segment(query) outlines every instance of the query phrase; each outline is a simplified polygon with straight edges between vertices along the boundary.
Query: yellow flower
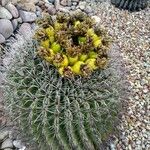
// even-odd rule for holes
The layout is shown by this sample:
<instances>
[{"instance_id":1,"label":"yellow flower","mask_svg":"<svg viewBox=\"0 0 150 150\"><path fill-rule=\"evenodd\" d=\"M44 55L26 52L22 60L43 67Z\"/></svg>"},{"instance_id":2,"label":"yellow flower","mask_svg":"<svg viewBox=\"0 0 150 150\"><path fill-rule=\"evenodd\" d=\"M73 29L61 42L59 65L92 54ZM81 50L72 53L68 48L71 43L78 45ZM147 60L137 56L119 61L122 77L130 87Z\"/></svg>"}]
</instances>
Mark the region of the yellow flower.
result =
<instances>
[{"instance_id":1,"label":"yellow flower","mask_svg":"<svg viewBox=\"0 0 150 150\"><path fill-rule=\"evenodd\" d=\"M78 38L78 42L79 44L84 43L86 43L86 37L83 37L79 36Z\"/></svg>"},{"instance_id":2,"label":"yellow flower","mask_svg":"<svg viewBox=\"0 0 150 150\"><path fill-rule=\"evenodd\" d=\"M100 36L99 38L95 33L92 35L92 38L93 42L98 41L96 40L100 40Z\"/></svg>"},{"instance_id":3,"label":"yellow flower","mask_svg":"<svg viewBox=\"0 0 150 150\"><path fill-rule=\"evenodd\" d=\"M88 57L88 55L86 54L82 54L81 56L80 54L79 60L84 62Z\"/></svg>"},{"instance_id":4,"label":"yellow flower","mask_svg":"<svg viewBox=\"0 0 150 150\"><path fill-rule=\"evenodd\" d=\"M96 49L97 47L102 45L102 43L101 39L94 41L93 44Z\"/></svg>"},{"instance_id":5,"label":"yellow flower","mask_svg":"<svg viewBox=\"0 0 150 150\"><path fill-rule=\"evenodd\" d=\"M91 50L88 54L88 57L91 58L97 58L98 54L96 52L92 51Z\"/></svg>"},{"instance_id":6,"label":"yellow flower","mask_svg":"<svg viewBox=\"0 0 150 150\"><path fill-rule=\"evenodd\" d=\"M78 25L80 25L81 22L79 21L75 21L74 25L75 29Z\"/></svg>"},{"instance_id":7,"label":"yellow flower","mask_svg":"<svg viewBox=\"0 0 150 150\"><path fill-rule=\"evenodd\" d=\"M46 27L45 31L48 37L54 36L55 32L54 33L54 28L51 26L47 28Z\"/></svg>"},{"instance_id":8,"label":"yellow flower","mask_svg":"<svg viewBox=\"0 0 150 150\"><path fill-rule=\"evenodd\" d=\"M78 75L80 75L82 73L81 70L81 65L84 65L85 63L81 61L79 61L75 63L72 67L73 72Z\"/></svg>"},{"instance_id":9,"label":"yellow flower","mask_svg":"<svg viewBox=\"0 0 150 150\"><path fill-rule=\"evenodd\" d=\"M64 67L60 67L58 70L59 74L63 76Z\"/></svg>"},{"instance_id":10,"label":"yellow flower","mask_svg":"<svg viewBox=\"0 0 150 150\"><path fill-rule=\"evenodd\" d=\"M49 54L45 56L44 55L44 59L49 62L52 62L54 58L54 53L52 49L48 49L47 53Z\"/></svg>"},{"instance_id":11,"label":"yellow flower","mask_svg":"<svg viewBox=\"0 0 150 150\"><path fill-rule=\"evenodd\" d=\"M57 42L53 42L55 43L52 43L51 48L54 52L55 53L60 52L61 48L60 44L57 43Z\"/></svg>"},{"instance_id":12,"label":"yellow flower","mask_svg":"<svg viewBox=\"0 0 150 150\"><path fill-rule=\"evenodd\" d=\"M99 67L96 66L96 59L92 58L93 59L88 59L85 63L89 66L91 70L95 70Z\"/></svg>"},{"instance_id":13,"label":"yellow flower","mask_svg":"<svg viewBox=\"0 0 150 150\"><path fill-rule=\"evenodd\" d=\"M93 30L95 29L91 28L87 30L87 35L91 36L96 33L93 32L95 31Z\"/></svg>"},{"instance_id":14,"label":"yellow flower","mask_svg":"<svg viewBox=\"0 0 150 150\"><path fill-rule=\"evenodd\" d=\"M45 48L49 48L50 45L49 40L43 40L45 41L41 41L41 46Z\"/></svg>"},{"instance_id":15,"label":"yellow flower","mask_svg":"<svg viewBox=\"0 0 150 150\"><path fill-rule=\"evenodd\" d=\"M60 30L62 28L62 24L57 22L55 22L54 25L54 29L56 30Z\"/></svg>"},{"instance_id":16,"label":"yellow flower","mask_svg":"<svg viewBox=\"0 0 150 150\"><path fill-rule=\"evenodd\" d=\"M66 55L63 55L59 53L58 52L55 56L53 63L56 67L67 67L69 63L68 59Z\"/></svg>"},{"instance_id":17,"label":"yellow flower","mask_svg":"<svg viewBox=\"0 0 150 150\"><path fill-rule=\"evenodd\" d=\"M68 55L69 64L72 65L78 61L78 56L73 57L69 56Z\"/></svg>"}]
</instances>

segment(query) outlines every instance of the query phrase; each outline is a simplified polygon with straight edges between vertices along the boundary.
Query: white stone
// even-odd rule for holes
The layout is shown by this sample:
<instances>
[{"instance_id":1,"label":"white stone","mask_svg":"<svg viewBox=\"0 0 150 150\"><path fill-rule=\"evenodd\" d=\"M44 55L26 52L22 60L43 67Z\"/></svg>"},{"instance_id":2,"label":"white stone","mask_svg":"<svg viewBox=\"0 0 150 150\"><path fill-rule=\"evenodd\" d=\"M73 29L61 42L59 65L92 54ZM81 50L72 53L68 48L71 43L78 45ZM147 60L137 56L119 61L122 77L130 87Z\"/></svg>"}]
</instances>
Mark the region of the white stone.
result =
<instances>
[{"instance_id":1,"label":"white stone","mask_svg":"<svg viewBox=\"0 0 150 150\"><path fill-rule=\"evenodd\" d=\"M20 149L24 147L23 146L21 140L15 140L14 139L13 144L15 147Z\"/></svg>"},{"instance_id":2,"label":"white stone","mask_svg":"<svg viewBox=\"0 0 150 150\"><path fill-rule=\"evenodd\" d=\"M91 18L95 20L96 24L99 24L100 22L100 18L97 16L92 16Z\"/></svg>"},{"instance_id":3,"label":"white stone","mask_svg":"<svg viewBox=\"0 0 150 150\"><path fill-rule=\"evenodd\" d=\"M12 19L12 14L5 8L0 6L0 18L3 19L10 19L8 20Z\"/></svg>"},{"instance_id":4,"label":"white stone","mask_svg":"<svg viewBox=\"0 0 150 150\"><path fill-rule=\"evenodd\" d=\"M84 1L80 1L78 7L82 10L84 10L86 6L86 2Z\"/></svg>"},{"instance_id":5,"label":"white stone","mask_svg":"<svg viewBox=\"0 0 150 150\"><path fill-rule=\"evenodd\" d=\"M22 18L23 22L34 22L37 18L35 13L31 12L24 11L20 10L19 13L20 11L20 17Z\"/></svg>"},{"instance_id":6,"label":"white stone","mask_svg":"<svg viewBox=\"0 0 150 150\"><path fill-rule=\"evenodd\" d=\"M6 19L0 19L0 33L6 38L10 37L10 36L13 32L13 27L11 21Z\"/></svg>"},{"instance_id":7,"label":"white stone","mask_svg":"<svg viewBox=\"0 0 150 150\"><path fill-rule=\"evenodd\" d=\"M7 10L11 13L14 18L18 18L19 17L19 13L17 9L13 4L9 3L10 4L6 5Z\"/></svg>"},{"instance_id":8,"label":"white stone","mask_svg":"<svg viewBox=\"0 0 150 150\"><path fill-rule=\"evenodd\" d=\"M3 131L1 131L0 136L0 141L3 141L8 135L9 137L9 131L5 130ZM0 35L1 37L1 33ZM1 38L0 37L0 39L1 39Z\"/></svg>"},{"instance_id":9,"label":"white stone","mask_svg":"<svg viewBox=\"0 0 150 150\"><path fill-rule=\"evenodd\" d=\"M12 140L11 139L7 139L2 143L1 148L2 149L9 148L13 148Z\"/></svg>"}]
</instances>

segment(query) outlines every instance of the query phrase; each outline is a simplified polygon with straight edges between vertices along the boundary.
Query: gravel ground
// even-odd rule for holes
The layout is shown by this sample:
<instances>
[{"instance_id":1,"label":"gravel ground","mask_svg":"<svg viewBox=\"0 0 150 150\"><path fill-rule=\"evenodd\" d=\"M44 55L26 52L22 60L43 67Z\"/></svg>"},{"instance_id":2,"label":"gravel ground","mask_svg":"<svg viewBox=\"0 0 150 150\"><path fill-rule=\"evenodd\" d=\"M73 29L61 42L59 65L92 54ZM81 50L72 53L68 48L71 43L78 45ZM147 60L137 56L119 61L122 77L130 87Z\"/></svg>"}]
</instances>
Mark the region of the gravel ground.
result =
<instances>
[{"instance_id":1,"label":"gravel ground","mask_svg":"<svg viewBox=\"0 0 150 150\"><path fill-rule=\"evenodd\" d=\"M96 2L97 3L91 2L92 8L96 11L96 15L100 16L100 24L108 29L109 33L114 37L114 41L116 45L120 47L120 52L125 61L127 69L129 70L127 77L130 84L128 88L131 93L130 97L127 97L128 101L128 106L127 113L123 115L122 119L122 123L120 126L121 132L122 130L122 135L116 139L115 149L122 150L150 150L150 123L149 119L150 115L150 107L149 103L150 97L150 23L149 25L150 17L150 8L148 8L139 12L131 13L127 11L121 11L113 6L111 5L109 1L106 1L102 3ZM114 149L114 146L112 144L111 149Z\"/></svg>"}]
</instances>

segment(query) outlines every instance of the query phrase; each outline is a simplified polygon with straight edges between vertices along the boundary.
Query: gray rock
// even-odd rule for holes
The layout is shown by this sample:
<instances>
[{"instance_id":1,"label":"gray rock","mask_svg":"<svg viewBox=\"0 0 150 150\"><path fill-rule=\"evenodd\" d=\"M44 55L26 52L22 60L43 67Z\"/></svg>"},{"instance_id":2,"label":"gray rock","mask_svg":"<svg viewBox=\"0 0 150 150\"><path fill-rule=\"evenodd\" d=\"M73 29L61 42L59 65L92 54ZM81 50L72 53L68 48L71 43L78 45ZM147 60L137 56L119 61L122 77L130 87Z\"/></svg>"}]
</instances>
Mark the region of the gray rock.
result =
<instances>
[{"instance_id":1,"label":"gray rock","mask_svg":"<svg viewBox=\"0 0 150 150\"><path fill-rule=\"evenodd\" d=\"M0 0L0 5L4 6L11 0Z\"/></svg>"},{"instance_id":2,"label":"gray rock","mask_svg":"<svg viewBox=\"0 0 150 150\"><path fill-rule=\"evenodd\" d=\"M2 130L0 134L0 141L6 140L5 139L8 135L9 137L9 131L5 130ZM3 35L0 34L0 41L1 41L1 36L5 39L3 36ZM0 42L0 43L1 43L1 42Z\"/></svg>"},{"instance_id":3,"label":"gray rock","mask_svg":"<svg viewBox=\"0 0 150 150\"><path fill-rule=\"evenodd\" d=\"M92 16L91 18L95 20L96 24L99 24L100 22L100 18L97 16Z\"/></svg>"},{"instance_id":4,"label":"gray rock","mask_svg":"<svg viewBox=\"0 0 150 150\"><path fill-rule=\"evenodd\" d=\"M20 10L19 13L20 11L20 17L22 18L23 22L34 22L35 21L37 17L35 13L31 12L27 12L27 11Z\"/></svg>"},{"instance_id":5,"label":"gray rock","mask_svg":"<svg viewBox=\"0 0 150 150\"><path fill-rule=\"evenodd\" d=\"M73 2L72 5L75 6L77 5L77 2Z\"/></svg>"},{"instance_id":6,"label":"gray rock","mask_svg":"<svg viewBox=\"0 0 150 150\"><path fill-rule=\"evenodd\" d=\"M11 13L14 18L18 18L19 17L19 13L17 9L13 4L9 3L10 4L6 5L7 10Z\"/></svg>"},{"instance_id":7,"label":"gray rock","mask_svg":"<svg viewBox=\"0 0 150 150\"><path fill-rule=\"evenodd\" d=\"M23 36L28 38L31 34L32 32L31 25L28 23L24 23L20 26L19 31Z\"/></svg>"},{"instance_id":8,"label":"gray rock","mask_svg":"<svg viewBox=\"0 0 150 150\"><path fill-rule=\"evenodd\" d=\"M13 150L10 148L6 148L3 150Z\"/></svg>"},{"instance_id":9,"label":"gray rock","mask_svg":"<svg viewBox=\"0 0 150 150\"><path fill-rule=\"evenodd\" d=\"M20 17L18 18L17 19L18 23L22 24L21 23L23 22L21 17Z\"/></svg>"},{"instance_id":10,"label":"gray rock","mask_svg":"<svg viewBox=\"0 0 150 150\"><path fill-rule=\"evenodd\" d=\"M51 15L55 15L56 14L56 10L53 5L50 5L47 9L48 13Z\"/></svg>"},{"instance_id":11,"label":"gray rock","mask_svg":"<svg viewBox=\"0 0 150 150\"><path fill-rule=\"evenodd\" d=\"M14 139L13 144L15 147L20 149L23 148L23 144L22 144L21 140L15 140Z\"/></svg>"},{"instance_id":12,"label":"gray rock","mask_svg":"<svg viewBox=\"0 0 150 150\"><path fill-rule=\"evenodd\" d=\"M16 30L18 25L18 19L13 19L12 21L13 29Z\"/></svg>"},{"instance_id":13,"label":"gray rock","mask_svg":"<svg viewBox=\"0 0 150 150\"><path fill-rule=\"evenodd\" d=\"M69 9L66 7L59 7L59 9L58 10L65 13L69 13Z\"/></svg>"},{"instance_id":14,"label":"gray rock","mask_svg":"<svg viewBox=\"0 0 150 150\"><path fill-rule=\"evenodd\" d=\"M79 8L82 10L84 10L86 6L87 3L84 1L80 1L78 7Z\"/></svg>"},{"instance_id":15,"label":"gray rock","mask_svg":"<svg viewBox=\"0 0 150 150\"><path fill-rule=\"evenodd\" d=\"M94 12L93 11L91 7L92 6L86 6L85 10L84 11L89 14L90 13Z\"/></svg>"},{"instance_id":16,"label":"gray rock","mask_svg":"<svg viewBox=\"0 0 150 150\"><path fill-rule=\"evenodd\" d=\"M61 0L60 4L64 6L71 6L71 0Z\"/></svg>"},{"instance_id":17,"label":"gray rock","mask_svg":"<svg viewBox=\"0 0 150 150\"><path fill-rule=\"evenodd\" d=\"M6 19L0 19L0 33L6 38L10 37L10 36L13 32L13 27L11 21Z\"/></svg>"},{"instance_id":18,"label":"gray rock","mask_svg":"<svg viewBox=\"0 0 150 150\"><path fill-rule=\"evenodd\" d=\"M54 4L57 11L60 7L60 0L55 0Z\"/></svg>"},{"instance_id":19,"label":"gray rock","mask_svg":"<svg viewBox=\"0 0 150 150\"><path fill-rule=\"evenodd\" d=\"M10 19L8 20L12 19L12 14L5 8L0 6L0 18L3 19Z\"/></svg>"},{"instance_id":20,"label":"gray rock","mask_svg":"<svg viewBox=\"0 0 150 150\"><path fill-rule=\"evenodd\" d=\"M1 33L0 35L0 44L4 43L5 42L5 38ZM1 136L2 133L0 135L0 142L2 138L3 141L2 135L3 136L2 134Z\"/></svg>"},{"instance_id":21,"label":"gray rock","mask_svg":"<svg viewBox=\"0 0 150 150\"><path fill-rule=\"evenodd\" d=\"M2 149L9 148L13 148L13 144L11 139L7 139L2 143L1 148Z\"/></svg>"}]
</instances>

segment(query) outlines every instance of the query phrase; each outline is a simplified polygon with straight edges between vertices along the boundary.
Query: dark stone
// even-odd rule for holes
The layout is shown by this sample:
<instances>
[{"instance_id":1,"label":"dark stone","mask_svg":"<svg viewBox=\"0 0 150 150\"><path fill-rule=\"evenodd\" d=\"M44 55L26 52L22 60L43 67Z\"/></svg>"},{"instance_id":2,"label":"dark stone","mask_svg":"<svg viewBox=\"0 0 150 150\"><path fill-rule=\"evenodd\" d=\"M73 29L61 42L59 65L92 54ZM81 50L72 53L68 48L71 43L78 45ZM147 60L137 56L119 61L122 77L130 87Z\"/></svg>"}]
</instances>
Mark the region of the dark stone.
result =
<instances>
[{"instance_id":1,"label":"dark stone","mask_svg":"<svg viewBox=\"0 0 150 150\"><path fill-rule=\"evenodd\" d=\"M123 9L131 11L138 11L147 7L148 4L148 0L111 0L111 3L117 7L121 9Z\"/></svg>"}]
</instances>

